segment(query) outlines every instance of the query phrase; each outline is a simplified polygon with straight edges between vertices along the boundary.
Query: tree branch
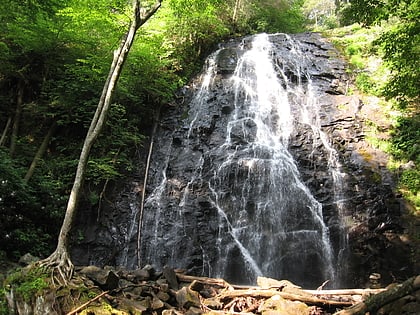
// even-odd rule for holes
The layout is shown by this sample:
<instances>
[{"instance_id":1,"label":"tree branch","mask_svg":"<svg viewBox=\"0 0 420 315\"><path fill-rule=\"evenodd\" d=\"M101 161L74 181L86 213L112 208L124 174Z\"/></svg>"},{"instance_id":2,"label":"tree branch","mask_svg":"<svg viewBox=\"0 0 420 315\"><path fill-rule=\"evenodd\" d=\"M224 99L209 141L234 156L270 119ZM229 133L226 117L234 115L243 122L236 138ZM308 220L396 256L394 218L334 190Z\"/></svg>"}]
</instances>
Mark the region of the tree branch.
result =
<instances>
[{"instance_id":1,"label":"tree branch","mask_svg":"<svg viewBox=\"0 0 420 315\"><path fill-rule=\"evenodd\" d=\"M79 312L89 305L91 303L97 300L108 293L110 291L105 291L103 292L85 303L73 310L67 313L66 315L73 315Z\"/></svg>"}]
</instances>

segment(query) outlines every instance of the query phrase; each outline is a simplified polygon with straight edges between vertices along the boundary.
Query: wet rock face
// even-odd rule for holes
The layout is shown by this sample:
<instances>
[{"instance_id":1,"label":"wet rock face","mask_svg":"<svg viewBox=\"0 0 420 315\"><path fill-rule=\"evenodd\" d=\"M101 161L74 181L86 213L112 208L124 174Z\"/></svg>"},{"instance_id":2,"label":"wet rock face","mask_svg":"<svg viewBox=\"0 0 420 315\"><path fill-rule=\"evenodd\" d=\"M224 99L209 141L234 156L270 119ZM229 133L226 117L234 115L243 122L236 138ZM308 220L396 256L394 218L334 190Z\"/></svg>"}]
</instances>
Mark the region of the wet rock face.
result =
<instances>
[{"instance_id":1,"label":"wet rock face","mask_svg":"<svg viewBox=\"0 0 420 315\"><path fill-rule=\"evenodd\" d=\"M293 130L288 140L288 150L295 160L302 181L322 207L322 214L331 241L333 261L339 266L340 286L364 286L368 281L367 276L373 272L382 274L381 282L388 283L395 278L403 278L412 272L409 262L409 246L401 238L401 204L392 191L392 182L383 165L367 159L361 152L367 147L364 141L363 117L359 115L363 105L357 97L345 95L349 81L345 72L346 66L331 45L314 32L290 36L282 34L270 36L273 59L278 71L278 77L286 76L288 85L306 85L310 82L316 91L317 123L322 133L314 133L312 125L302 120L292 119ZM169 265L187 269L191 274L208 275L217 267L213 257L220 255L220 248L231 244L217 241L218 235L232 228L220 218L220 211L211 197L215 186L219 188L219 199L224 200L233 192L243 190L245 186L234 183L236 178L248 178L251 165L239 153L236 158L244 161L224 174L220 180L214 180L214 165L223 166L226 157L219 155L215 147L222 147L226 140L226 126L230 126L230 147L225 149L233 154L256 139L258 130L254 120L245 118L238 123L229 122L236 110L235 103L240 98L246 103L247 95L234 95L225 85L232 77L244 50L252 46L252 37L228 42L219 53L213 65L215 73L203 104L195 110L191 105L201 93L199 77L182 90L182 105L163 109L156 137L146 190L145 216L141 236L141 264ZM121 187L115 187L113 204L105 204L100 210L84 211L76 228L83 236L73 248L73 258L76 264L121 265L131 268L137 267L138 222L145 161L147 154L146 149L143 156L139 157L139 171ZM319 255L315 253L283 269L287 273L295 273L295 268L300 270L300 278L291 280L307 279L308 283L321 284L322 271L318 265ZM239 249L232 249L225 259L231 261L225 271L233 281L253 282L246 270L242 270L243 258ZM243 213L235 221L255 215L258 201L249 199L243 207ZM340 186L337 192L337 179L331 171L331 157L333 153L341 167L335 167L340 173ZM261 160L273 153L266 149L258 149L253 153ZM290 102L300 103L303 96L289 93L288 98ZM269 183L259 188L255 195L264 194L271 189ZM296 43L303 58L296 65ZM163 244L150 248L151 243L157 236ZM232 209L242 201L233 199L228 204ZM158 230L175 231L177 235L166 233L156 236ZM163 209L158 216L147 217L158 208ZM273 113L270 119L277 120L281 113ZM297 201L291 208L306 207ZM262 249L260 254L269 256L269 250ZM323 134L331 147L323 145ZM298 107L292 107L292 116L298 111ZM258 182L260 178L250 178L250 182ZM302 220L302 229L308 229ZM158 253L159 257L153 257L152 253Z\"/></svg>"}]
</instances>

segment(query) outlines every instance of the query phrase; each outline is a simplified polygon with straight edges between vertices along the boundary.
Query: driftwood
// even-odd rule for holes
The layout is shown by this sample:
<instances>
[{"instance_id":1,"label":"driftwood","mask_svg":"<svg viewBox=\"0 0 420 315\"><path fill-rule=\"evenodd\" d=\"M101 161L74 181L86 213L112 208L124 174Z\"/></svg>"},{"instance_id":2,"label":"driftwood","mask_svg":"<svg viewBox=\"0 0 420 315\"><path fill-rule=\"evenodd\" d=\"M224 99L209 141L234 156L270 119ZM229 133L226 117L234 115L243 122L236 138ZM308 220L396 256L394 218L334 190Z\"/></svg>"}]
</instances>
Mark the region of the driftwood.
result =
<instances>
[{"instance_id":1,"label":"driftwood","mask_svg":"<svg viewBox=\"0 0 420 315\"><path fill-rule=\"evenodd\" d=\"M67 313L66 315L73 315L79 312L85 308L90 304L99 299L103 296L107 294L110 291L104 291L95 297L85 303L81 305L75 309Z\"/></svg>"},{"instance_id":2,"label":"driftwood","mask_svg":"<svg viewBox=\"0 0 420 315\"><path fill-rule=\"evenodd\" d=\"M305 290L285 280L277 280L266 278L259 282L259 286L254 286L232 285L222 279L216 279L212 278L191 276L180 273L176 273L180 282L198 282L210 286L218 286L219 288L216 295L206 300L218 303L223 310L233 314L233 309L232 305L236 303L253 304L248 301L266 299L278 296L286 300L297 301L316 307L325 307L331 309L346 308L333 314L335 315L359 315L378 310L385 305L402 297L420 288L420 276L414 277L399 285L392 288L384 289L349 289L327 290ZM213 308L212 312L224 312L220 309L216 310ZM244 311L253 313L251 309L244 309Z\"/></svg>"},{"instance_id":3,"label":"driftwood","mask_svg":"<svg viewBox=\"0 0 420 315\"><path fill-rule=\"evenodd\" d=\"M303 291L314 295L341 295L339 296L346 295L366 295L377 294L386 291L386 289L348 289L318 290L308 290L304 289Z\"/></svg>"},{"instance_id":4,"label":"driftwood","mask_svg":"<svg viewBox=\"0 0 420 315\"><path fill-rule=\"evenodd\" d=\"M412 310L417 311L416 298L414 297L420 288L420 275L412 278L403 283L384 289L305 290L286 280L278 280L261 277L257 282L259 286L245 286L233 285L222 279L186 275L173 269L169 268L169 272L164 270L156 279L138 280L129 280L134 273L121 274L128 284L100 294L91 300L66 315L73 315L87 308L92 303L105 296L115 308L124 310L131 307L151 313L165 311L169 315L193 314L204 313L208 315L247 314L257 314L280 313L288 311L292 314L322 314L347 315L358 315L386 313L390 310L401 309L400 301L405 303ZM151 303L142 303L148 299ZM127 304L128 299L133 302Z\"/></svg>"},{"instance_id":5,"label":"driftwood","mask_svg":"<svg viewBox=\"0 0 420 315\"><path fill-rule=\"evenodd\" d=\"M234 289L234 286L230 284L226 281L224 279L214 278L202 277L186 275L182 273L176 273L177 277L178 278L180 282L191 282L196 281L204 284L220 286L220 287L232 290Z\"/></svg>"},{"instance_id":6,"label":"driftwood","mask_svg":"<svg viewBox=\"0 0 420 315\"><path fill-rule=\"evenodd\" d=\"M386 305L404 296L409 294L414 291L420 289L420 276L413 277L400 284L395 286L387 290L372 296L368 298L364 301L358 303L348 308L335 313L334 315L363 315L369 312L374 312Z\"/></svg>"},{"instance_id":7,"label":"driftwood","mask_svg":"<svg viewBox=\"0 0 420 315\"><path fill-rule=\"evenodd\" d=\"M254 290L241 290L227 291L223 292L218 295L218 299L223 300L227 298L244 297L255 297L270 298L277 295L285 299L303 302L311 305L322 306L346 306L353 305L353 302L344 301L340 301L321 299L314 296L308 295L302 295L291 293L270 289L256 289Z\"/></svg>"}]
</instances>

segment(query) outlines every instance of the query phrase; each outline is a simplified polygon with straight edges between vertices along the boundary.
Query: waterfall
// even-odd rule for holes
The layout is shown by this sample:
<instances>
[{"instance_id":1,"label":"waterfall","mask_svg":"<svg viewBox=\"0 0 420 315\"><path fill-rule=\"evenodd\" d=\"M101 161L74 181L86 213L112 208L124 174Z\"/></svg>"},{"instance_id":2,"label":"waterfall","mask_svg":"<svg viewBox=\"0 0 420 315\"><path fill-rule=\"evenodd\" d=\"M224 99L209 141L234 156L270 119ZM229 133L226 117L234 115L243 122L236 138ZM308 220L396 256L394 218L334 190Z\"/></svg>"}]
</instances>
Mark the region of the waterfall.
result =
<instances>
[{"instance_id":1,"label":"waterfall","mask_svg":"<svg viewBox=\"0 0 420 315\"><path fill-rule=\"evenodd\" d=\"M246 38L238 45L228 44L209 56L200 83L185 112L180 115L178 128L166 132L155 155L154 170L144 208L144 220L142 226L142 261L161 269L164 265L185 269L199 275L224 278L234 283L255 283L256 277L261 275L281 279L289 279L301 285L316 287L328 279L337 285L337 272L338 254L332 243L322 204L313 194L305 182L291 148L299 126L307 128L314 156L320 151L326 152L329 174L333 180L335 199L343 199L339 189L343 175L336 154L327 136L322 132L316 91L308 67L312 64L300 48L298 42L283 34L281 38L287 48L287 54L278 55L270 40L270 35L262 34ZM346 236L340 236L340 244Z\"/></svg>"}]
</instances>

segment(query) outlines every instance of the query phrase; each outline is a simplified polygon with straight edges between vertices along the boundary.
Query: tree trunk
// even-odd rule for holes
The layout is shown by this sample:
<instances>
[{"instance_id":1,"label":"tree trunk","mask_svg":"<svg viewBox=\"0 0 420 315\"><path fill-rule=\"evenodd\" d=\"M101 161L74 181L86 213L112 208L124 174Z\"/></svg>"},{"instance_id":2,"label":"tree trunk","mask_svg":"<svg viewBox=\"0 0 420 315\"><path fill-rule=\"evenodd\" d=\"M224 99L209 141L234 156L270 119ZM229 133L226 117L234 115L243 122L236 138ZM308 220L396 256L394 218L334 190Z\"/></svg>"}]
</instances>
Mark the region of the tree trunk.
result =
<instances>
[{"instance_id":1,"label":"tree trunk","mask_svg":"<svg viewBox=\"0 0 420 315\"><path fill-rule=\"evenodd\" d=\"M12 158L15 155L16 151L17 140L19 132L20 122L22 110L23 98L24 89L23 80L20 80L18 84L17 90L16 109L12 128L12 132L10 142L10 148L9 153Z\"/></svg>"},{"instance_id":2,"label":"tree trunk","mask_svg":"<svg viewBox=\"0 0 420 315\"><path fill-rule=\"evenodd\" d=\"M28 182L32 176L38 163L39 162L46 151L48 147L48 145L55 131L57 126L56 122L53 122L53 123L49 129L43 141L37 151L29 168L24 178L24 182L28 184Z\"/></svg>"},{"instance_id":3,"label":"tree trunk","mask_svg":"<svg viewBox=\"0 0 420 315\"><path fill-rule=\"evenodd\" d=\"M341 7L341 0L335 0L335 13L338 17Z\"/></svg>"},{"instance_id":4,"label":"tree trunk","mask_svg":"<svg viewBox=\"0 0 420 315\"><path fill-rule=\"evenodd\" d=\"M236 0L235 3L234 11L233 13L232 20L234 24L236 24L238 17L238 13L240 6L240 4L241 0Z\"/></svg>"},{"instance_id":5,"label":"tree trunk","mask_svg":"<svg viewBox=\"0 0 420 315\"><path fill-rule=\"evenodd\" d=\"M7 134L11 124L12 120L12 119L10 116L7 121L6 125L3 131L2 135L0 139L0 146L4 146L4 144L6 141Z\"/></svg>"},{"instance_id":6,"label":"tree trunk","mask_svg":"<svg viewBox=\"0 0 420 315\"><path fill-rule=\"evenodd\" d=\"M143 187L141 197L139 215L137 233L137 260L138 268L141 268L141 236L142 227L144 212L144 208L146 189L147 184L150 165L152 152L153 152L154 140L157 128L158 123L159 123L161 107L159 107L156 113L153 127L151 135L150 143L148 153L145 169L144 177L143 182Z\"/></svg>"},{"instance_id":7,"label":"tree trunk","mask_svg":"<svg viewBox=\"0 0 420 315\"><path fill-rule=\"evenodd\" d=\"M124 63L134 41L135 35L140 26L144 24L160 7L162 0L158 0L153 7L143 14L139 0L135 0L133 4L133 17L129 28L121 42L119 47L114 53L113 61L106 81L94 116L86 136L80 156L75 178L68 202L63 223L59 234L57 247L54 253L39 264L52 268L57 281L61 284L65 284L71 278L73 271L73 265L69 256L68 251L69 234L73 224L77 205L81 190L91 148L99 135L106 119L114 89L119 78Z\"/></svg>"}]
</instances>

